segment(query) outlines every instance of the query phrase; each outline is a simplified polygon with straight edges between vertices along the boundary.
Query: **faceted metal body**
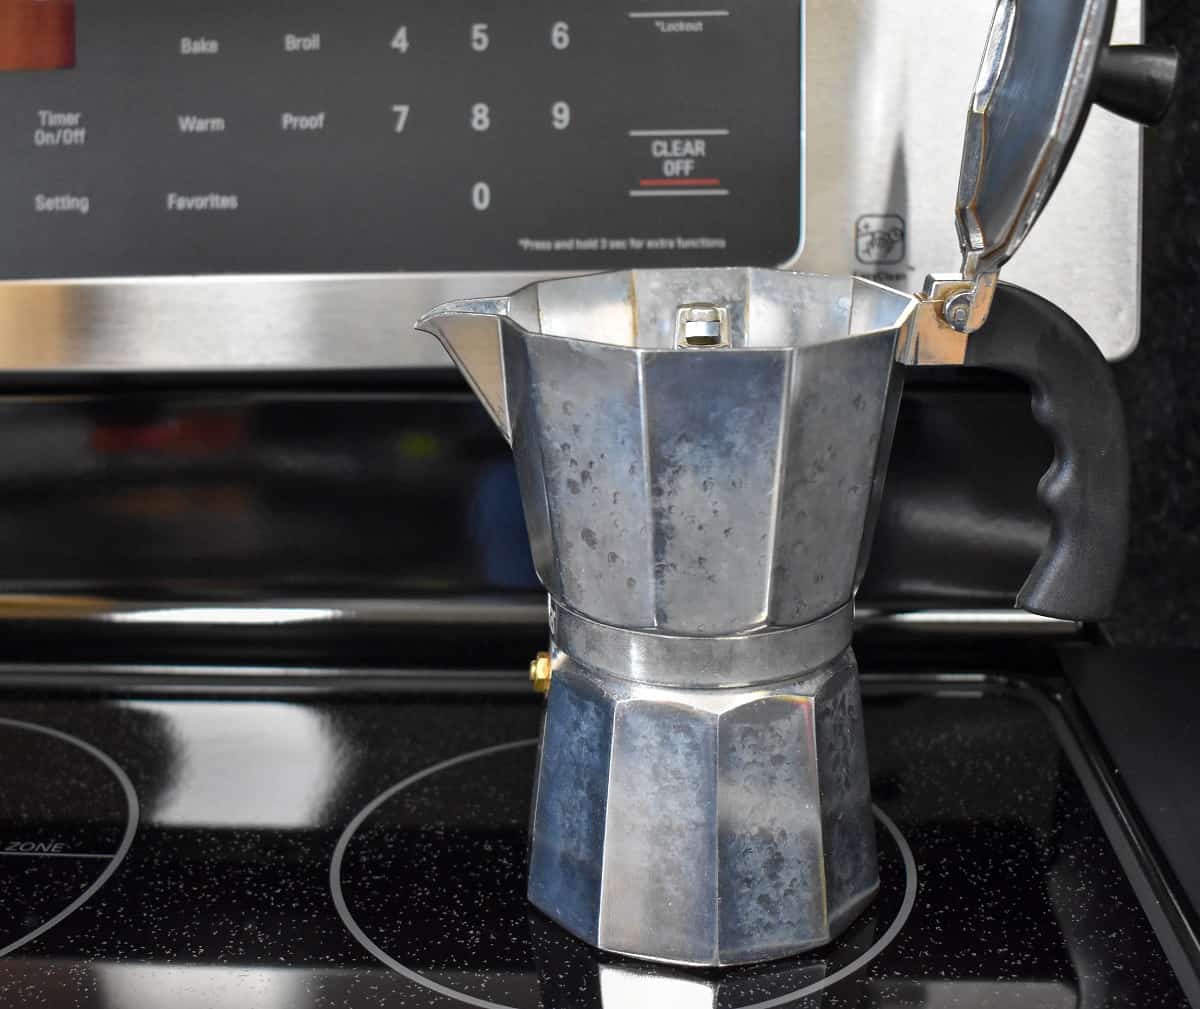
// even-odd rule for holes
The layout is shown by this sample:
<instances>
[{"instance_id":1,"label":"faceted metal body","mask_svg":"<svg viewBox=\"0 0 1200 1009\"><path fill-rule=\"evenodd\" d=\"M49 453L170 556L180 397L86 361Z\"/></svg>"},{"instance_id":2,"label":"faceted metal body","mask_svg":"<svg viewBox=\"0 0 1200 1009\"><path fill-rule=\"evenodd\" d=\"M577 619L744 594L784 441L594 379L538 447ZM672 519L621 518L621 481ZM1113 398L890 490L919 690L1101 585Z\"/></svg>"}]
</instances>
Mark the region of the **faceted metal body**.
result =
<instances>
[{"instance_id":1,"label":"faceted metal body","mask_svg":"<svg viewBox=\"0 0 1200 1009\"><path fill-rule=\"evenodd\" d=\"M848 925L876 892L878 879L856 666L848 648L836 660L794 681L755 687L710 691L651 687L594 673L568 657L554 671L542 738L531 840L529 897L536 906L582 939L605 950L689 965L737 964L779 957L826 943Z\"/></svg>"},{"instance_id":2,"label":"faceted metal body","mask_svg":"<svg viewBox=\"0 0 1200 1009\"><path fill-rule=\"evenodd\" d=\"M847 925L878 888L874 836L856 670L850 649L851 600L865 561L899 398L897 339L913 307L913 299L862 280L794 275L765 270L631 271L547 282L502 298L444 305L419 323L440 337L512 444L536 568L551 597L551 682L543 731L531 835L530 901L573 933L607 951L684 964L722 965L779 957L826 943Z\"/></svg>"},{"instance_id":3,"label":"faceted metal body","mask_svg":"<svg viewBox=\"0 0 1200 1009\"><path fill-rule=\"evenodd\" d=\"M898 331L913 299L862 280L790 274L767 270L628 271L542 283L502 299L448 304L422 320L463 367L513 446L535 567L553 599L601 623L673 634L712 635L801 625L835 610L851 598L884 467L900 385L893 365ZM730 318L728 346L680 348L674 329L680 304L720 304Z\"/></svg>"}]
</instances>

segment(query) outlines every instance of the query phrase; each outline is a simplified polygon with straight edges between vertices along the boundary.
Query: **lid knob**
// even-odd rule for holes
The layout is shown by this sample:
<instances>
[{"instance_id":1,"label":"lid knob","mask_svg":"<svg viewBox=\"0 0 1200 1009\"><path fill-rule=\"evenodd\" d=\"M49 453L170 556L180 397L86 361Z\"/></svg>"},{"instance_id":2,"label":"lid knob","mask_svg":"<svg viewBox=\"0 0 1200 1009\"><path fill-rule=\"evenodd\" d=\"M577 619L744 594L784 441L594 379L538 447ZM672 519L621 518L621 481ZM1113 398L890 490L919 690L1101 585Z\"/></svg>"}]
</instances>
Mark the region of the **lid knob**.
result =
<instances>
[{"instance_id":1,"label":"lid knob","mask_svg":"<svg viewBox=\"0 0 1200 1009\"><path fill-rule=\"evenodd\" d=\"M1094 102L1116 114L1147 126L1157 125L1163 120L1172 102L1179 75L1179 53L1171 46L1119 45L1108 47L1101 53L1096 70L1093 90Z\"/></svg>"}]
</instances>

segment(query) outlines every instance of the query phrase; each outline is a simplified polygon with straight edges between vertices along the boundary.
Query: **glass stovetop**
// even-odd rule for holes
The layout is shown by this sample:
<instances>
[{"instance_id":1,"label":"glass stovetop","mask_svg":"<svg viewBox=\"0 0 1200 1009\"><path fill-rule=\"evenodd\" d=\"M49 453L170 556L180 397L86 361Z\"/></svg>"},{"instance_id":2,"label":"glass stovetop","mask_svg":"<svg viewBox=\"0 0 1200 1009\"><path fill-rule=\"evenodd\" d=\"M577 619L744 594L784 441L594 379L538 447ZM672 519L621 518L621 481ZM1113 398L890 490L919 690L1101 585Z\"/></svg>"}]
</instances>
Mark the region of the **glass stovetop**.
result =
<instances>
[{"instance_id":1,"label":"glass stovetop","mask_svg":"<svg viewBox=\"0 0 1200 1009\"><path fill-rule=\"evenodd\" d=\"M767 1009L771 1007L1005 1007L1186 1006L1185 996L1092 805L1040 695L980 680L952 685L933 679L867 683L866 715L883 878L879 900L829 949L774 963L723 971L670 970L593 952L529 908L523 898L526 829L540 704L514 695L377 694L367 697L274 694L265 699L155 696L29 700L0 694L0 1006L251 1009L399 1006Z\"/></svg>"}]
</instances>

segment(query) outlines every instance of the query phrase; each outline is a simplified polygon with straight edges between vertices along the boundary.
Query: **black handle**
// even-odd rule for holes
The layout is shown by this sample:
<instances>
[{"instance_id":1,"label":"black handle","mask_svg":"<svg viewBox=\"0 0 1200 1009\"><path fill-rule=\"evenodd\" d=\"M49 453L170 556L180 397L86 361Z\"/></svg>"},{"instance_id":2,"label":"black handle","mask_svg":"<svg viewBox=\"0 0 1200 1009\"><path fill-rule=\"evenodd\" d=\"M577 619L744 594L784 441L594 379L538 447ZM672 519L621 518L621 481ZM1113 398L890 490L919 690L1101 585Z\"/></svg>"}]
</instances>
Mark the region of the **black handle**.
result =
<instances>
[{"instance_id":1,"label":"black handle","mask_svg":"<svg viewBox=\"0 0 1200 1009\"><path fill-rule=\"evenodd\" d=\"M1111 112L1147 126L1156 125L1162 121L1171 106L1179 75L1179 54L1172 46L1118 45L1106 47L1100 54L1093 80L1093 100Z\"/></svg>"},{"instance_id":2,"label":"black handle","mask_svg":"<svg viewBox=\"0 0 1200 1009\"><path fill-rule=\"evenodd\" d=\"M1072 620L1099 620L1111 614L1123 572L1129 529L1129 457L1123 410L1109 365L1088 335L1063 311L1041 297L1005 283L997 288L987 324L969 338L965 365L1000 370L1025 379L1033 389L1033 414L1053 437L1055 460L1038 485L1039 500L1049 511L1052 524L1049 540L1017 598L1018 605L1032 612Z\"/></svg>"}]
</instances>

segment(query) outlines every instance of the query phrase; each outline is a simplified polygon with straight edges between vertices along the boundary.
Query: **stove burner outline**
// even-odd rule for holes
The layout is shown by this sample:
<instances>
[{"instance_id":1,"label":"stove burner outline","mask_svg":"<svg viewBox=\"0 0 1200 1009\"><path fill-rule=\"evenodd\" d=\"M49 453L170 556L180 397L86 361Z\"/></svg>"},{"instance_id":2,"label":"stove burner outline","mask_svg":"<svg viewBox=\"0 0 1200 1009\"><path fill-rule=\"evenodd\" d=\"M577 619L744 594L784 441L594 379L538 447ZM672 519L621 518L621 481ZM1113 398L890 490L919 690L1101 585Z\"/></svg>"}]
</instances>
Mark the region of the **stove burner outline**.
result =
<instances>
[{"instance_id":1,"label":"stove burner outline","mask_svg":"<svg viewBox=\"0 0 1200 1009\"><path fill-rule=\"evenodd\" d=\"M519 1009L512 1006L467 994L441 984L406 966L387 953L369 938L354 919L343 894L341 882L342 863L347 849L356 832L377 809L396 794L435 774L470 761L537 744L535 737L495 745L463 753L423 769L384 790L357 813L340 835L330 863L330 884L332 900L343 923L354 938L381 963L418 985L453 1000L481 1009ZM872 805L873 812L892 837L901 853L905 869L905 892L895 918L882 935L857 958L821 980L777 997L740 1006L735 1009L775 1009L819 992L843 980L865 967L885 950L901 932L915 904L918 885L917 867L911 848L895 823L878 806Z\"/></svg>"},{"instance_id":2,"label":"stove burner outline","mask_svg":"<svg viewBox=\"0 0 1200 1009\"><path fill-rule=\"evenodd\" d=\"M110 860L93 882L66 907L22 937L0 948L0 957L4 957L44 934L88 902L117 870L131 847L139 821L139 805L136 792L127 774L111 757L90 743L57 729L23 720L0 717L0 725L43 734L77 747L102 764L118 782L126 799L127 815L125 829L117 850L112 853L48 853L59 857L94 858L106 858ZM47 853L21 853L15 853L35 857L44 857Z\"/></svg>"}]
</instances>

